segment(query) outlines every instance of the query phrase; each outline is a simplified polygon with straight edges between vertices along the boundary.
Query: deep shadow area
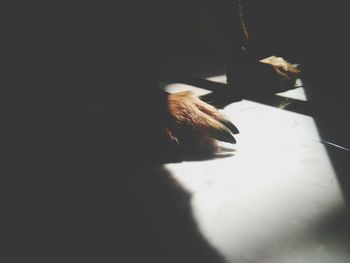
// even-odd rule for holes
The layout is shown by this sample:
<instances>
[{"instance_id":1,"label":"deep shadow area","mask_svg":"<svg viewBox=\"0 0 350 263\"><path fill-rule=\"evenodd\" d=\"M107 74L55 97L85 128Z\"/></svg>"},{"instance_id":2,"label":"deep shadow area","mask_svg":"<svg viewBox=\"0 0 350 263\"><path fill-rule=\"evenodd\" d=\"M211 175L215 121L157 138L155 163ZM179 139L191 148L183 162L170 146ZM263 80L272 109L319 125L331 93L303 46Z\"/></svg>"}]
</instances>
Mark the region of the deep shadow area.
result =
<instances>
[{"instance_id":1,"label":"deep shadow area","mask_svg":"<svg viewBox=\"0 0 350 263\"><path fill-rule=\"evenodd\" d=\"M140 199L139 207L141 206L144 213L144 218L149 218L143 223L146 228L151 230L150 235L145 239L145 243L149 243L160 242L154 244L155 251L152 252L158 257L162 255L163 259L155 262L225 262L219 253L207 242L199 231L196 223L193 217L190 203L191 199L191 195L178 183L171 176L168 171L163 168L158 168L143 172L135 188L135 193Z\"/></svg>"},{"instance_id":2,"label":"deep shadow area","mask_svg":"<svg viewBox=\"0 0 350 263\"><path fill-rule=\"evenodd\" d=\"M246 97L271 105L275 103L275 90L251 91L238 96L224 85L197 78L211 76L224 71L226 60L219 56L205 60L198 59L208 51L214 52L212 46L197 48L198 38L192 36L193 30L187 23L198 21L192 15L197 11L198 1L192 3L171 1L145 1L120 7L113 4L96 6L96 3L39 5L30 2L6 11L10 17L6 24L10 35L4 37L8 45L4 50L11 55L6 68L11 70L9 88L15 95L4 108L9 123L2 124L6 131L3 137L10 145L3 150L7 158L2 162L10 168L4 174L12 182L4 183L5 195L3 249L10 257L2 262L123 262L218 263L223 261L222 257L202 236L193 218L190 205L191 196L168 173L154 165L164 154L157 143L165 121L160 113L165 109L156 86L159 76L154 77L158 60L175 58L180 70L169 68L169 72L163 72L165 78L213 90L213 94L203 99L221 107ZM247 1L251 11L247 16L252 19L248 26L252 29L252 50L259 56L284 55L303 65L304 73L310 88L306 91L311 104L292 102L288 109L314 116L323 139L350 148L348 119L349 107L347 92L348 67L343 67L344 61L348 63L347 24L347 9L340 4L299 1L260 1ZM349 153L328 147L328 151L346 198L350 201ZM192 59L198 64L208 63L192 74L193 66L185 69ZM104 105L102 111L90 112L92 105ZM198 156L196 160L212 158L216 156ZM185 6L187 18L180 16ZM163 21L170 21L169 26L164 29ZM164 46L163 37L168 38Z\"/></svg>"},{"instance_id":3,"label":"deep shadow area","mask_svg":"<svg viewBox=\"0 0 350 263\"><path fill-rule=\"evenodd\" d=\"M35 259L36 262L118 262L132 263L145 261L159 263L195 262L214 263L224 262L223 258L206 240L200 232L192 214L191 201L191 194L172 178L171 174L160 166L155 166L142 162L118 157L110 152L106 154L99 148L90 149L95 153L78 150L72 152L74 141L70 141L70 153L51 155L40 159L40 170L25 179L17 176L19 182L14 183L15 188L9 185L12 192L7 202L11 210L6 216L9 220L6 224L11 233L6 237L6 247L12 255L8 262L18 262L26 258ZM26 171L33 169L27 166ZM31 165L37 167L37 163Z\"/></svg>"}]
</instances>

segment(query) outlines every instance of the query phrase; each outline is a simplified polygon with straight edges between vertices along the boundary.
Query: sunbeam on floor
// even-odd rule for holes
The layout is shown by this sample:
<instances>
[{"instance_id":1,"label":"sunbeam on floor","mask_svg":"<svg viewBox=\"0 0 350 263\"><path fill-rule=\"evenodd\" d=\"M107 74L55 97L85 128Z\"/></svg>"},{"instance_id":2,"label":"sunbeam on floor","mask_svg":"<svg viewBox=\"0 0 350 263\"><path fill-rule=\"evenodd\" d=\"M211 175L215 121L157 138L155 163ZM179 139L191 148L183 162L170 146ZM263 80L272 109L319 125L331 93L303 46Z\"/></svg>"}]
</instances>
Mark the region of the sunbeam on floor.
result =
<instances>
[{"instance_id":1,"label":"sunbeam on floor","mask_svg":"<svg viewBox=\"0 0 350 263\"><path fill-rule=\"evenodd\" d=\"M192 211L201 231L208 241L230 262L288 263L295 262L321 263L325 262L350 262L350 236L343 233L349 233L349 224L341 225L332 222L348 217L346 202L327 151L327 146L322 142L314 119L310 116L293 112L247 100L243 100L229 105L222 110L239 128L240 133L237 137L237 144L232 147L232 156L211 160L185 162L165 165L177 181L192 193ZM308 100L301 86L294 90L277 95L304 101ZM177 84L168 90L173 92L192 88L186 85ZM197 94L202 95L203 91L193 90Z\"/></svg>"}]
</instances>

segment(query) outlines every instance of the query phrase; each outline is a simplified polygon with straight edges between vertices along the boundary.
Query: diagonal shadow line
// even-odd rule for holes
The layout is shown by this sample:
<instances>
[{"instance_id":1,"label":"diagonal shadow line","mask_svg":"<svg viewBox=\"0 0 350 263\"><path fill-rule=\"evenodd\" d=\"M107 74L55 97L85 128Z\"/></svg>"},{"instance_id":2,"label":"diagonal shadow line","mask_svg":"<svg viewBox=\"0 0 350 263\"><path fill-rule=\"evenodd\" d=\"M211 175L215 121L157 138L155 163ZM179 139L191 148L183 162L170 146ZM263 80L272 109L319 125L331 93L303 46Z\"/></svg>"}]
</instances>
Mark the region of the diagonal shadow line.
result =
<instances>
[{"instance_id":1,"label":"diagonal shadow line","mask_svg":"<svg viewBox=\"0 0 350 263\"><path fill-rule=\"evenodd\" d=\"M275 95L275 93L286 91L292 89L276 90L271 90L263 94L255 95L253 91L247 91L239 93L231 88L226 84L213 81L197 77L181 75L170 77L165 78L167 82L172 82L186 84L211 91L213 92L203 96L201 96L201 99L221 109L227 106L232 103L245 99L251 100L257 102L268 105L285 109L291 111L312 116L317 114L314 103L309 101L306 103L303 101L298 100L284 97L283 96Z\"/></svg>"},{"instance_id":2,"label":"diagonal shadow line","mask_svg":"<svg viewBox=\"0 0 350 263\"><path fill-rule=\"evenodd\" d=\"M207 239L203 235L194 217L190 203L192 197L190 193L173 177L172 173L163 166L155 167L149 169L145 175L141 170L135 186L137 189L137 193L141 196L145 211L149 215L151 222L155 224L155 231L158 236L158 240L163 243L158 247L166 250L159 253L167 253L171 258L170 262L192 262L215 263L224 263L225 261L219 251L215 249Z\"/></svg>"},{"instance_id":3,"label":"diagonal shadow line","mask_svg":"<svg viewBox=\"0 0 350 263\"><path fill-rule=\"evenodd\" d=\"M180 75L173 77L166 77L165 81L169 82L180 83L189 85L209 90L215 92L220 92L224 89L228 89L228 85L226 84L213 81L202 78L190 76Z\"/></svg>"}]
</instances>

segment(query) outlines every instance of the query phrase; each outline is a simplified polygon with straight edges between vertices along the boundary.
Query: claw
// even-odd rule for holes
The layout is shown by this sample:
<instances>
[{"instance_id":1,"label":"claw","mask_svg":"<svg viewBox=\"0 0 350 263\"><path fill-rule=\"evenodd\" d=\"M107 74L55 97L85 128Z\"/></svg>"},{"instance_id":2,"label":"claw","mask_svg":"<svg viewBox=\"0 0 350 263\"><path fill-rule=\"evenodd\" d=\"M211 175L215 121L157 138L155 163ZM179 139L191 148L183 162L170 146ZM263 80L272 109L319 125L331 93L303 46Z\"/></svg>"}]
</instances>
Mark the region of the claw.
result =
<instances>
[{"instance_id":1,"label":"claw","mask_svg":"<svg viewBox=\"0 0 350 263\"><path fill-rule=\"evenodd\" d=\"M236 142L236 141L232 133L227 130L218 129L214 129L210 131L209 136L214 138L220 141L226 142L228 143L235 144Z\"/></svg>"},{"instance_id":2,"label":"claw","mask_svg":"<svg viewBox=\"0 0 350 263\"><path fill-rule=\"evenodd\" d=\"M229 120L225 120L221 122L226 126L226 127L230 129L230 131L234 134L238 134L239 132L238 128L230 121Z\"/></svg>"}]
</instances>

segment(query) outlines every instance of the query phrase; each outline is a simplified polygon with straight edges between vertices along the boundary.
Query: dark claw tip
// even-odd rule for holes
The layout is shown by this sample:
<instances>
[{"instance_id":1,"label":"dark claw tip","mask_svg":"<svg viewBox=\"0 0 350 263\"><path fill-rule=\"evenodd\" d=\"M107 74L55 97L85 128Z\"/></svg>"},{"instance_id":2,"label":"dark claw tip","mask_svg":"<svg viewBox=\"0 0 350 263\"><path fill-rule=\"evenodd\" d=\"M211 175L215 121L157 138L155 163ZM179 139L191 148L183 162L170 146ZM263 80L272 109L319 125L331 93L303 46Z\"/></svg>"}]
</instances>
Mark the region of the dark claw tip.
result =
<instances>
[{"instance_id":1,"label":"dark claw tip","mask_svg":"<svg viewBox=\"0 0 350 263\"><path fill-rule=\"evenodd\" d=\"M232 133L234 134L238 134L239 132L238 128L231 122L227 120L225 120L223 124L228 128L229 128Z\"/></svg>"},{"instance_id":2,"label":"dark claw tip","mask_svg":"<svg viewBox=\"0 0 350 263\"><path fill-rule=\"evenodd\" d=\"M229 143L236 144L236 140L232 134L230 134L229 139L228 143L229 141Z\"/></svg>"},{"instance_id":3,"label":"dark claw tip","mask_svg":"<svg viewBox=\"0 0 350 263\"><path fill-rule=\"evenodd\" d=\"M226 142L228 143L235 144L236 142L236 141L232 133L231 133L227 130L213 130L211 136L212 137L220 141Z\"/></svg>"}]
</instances>

